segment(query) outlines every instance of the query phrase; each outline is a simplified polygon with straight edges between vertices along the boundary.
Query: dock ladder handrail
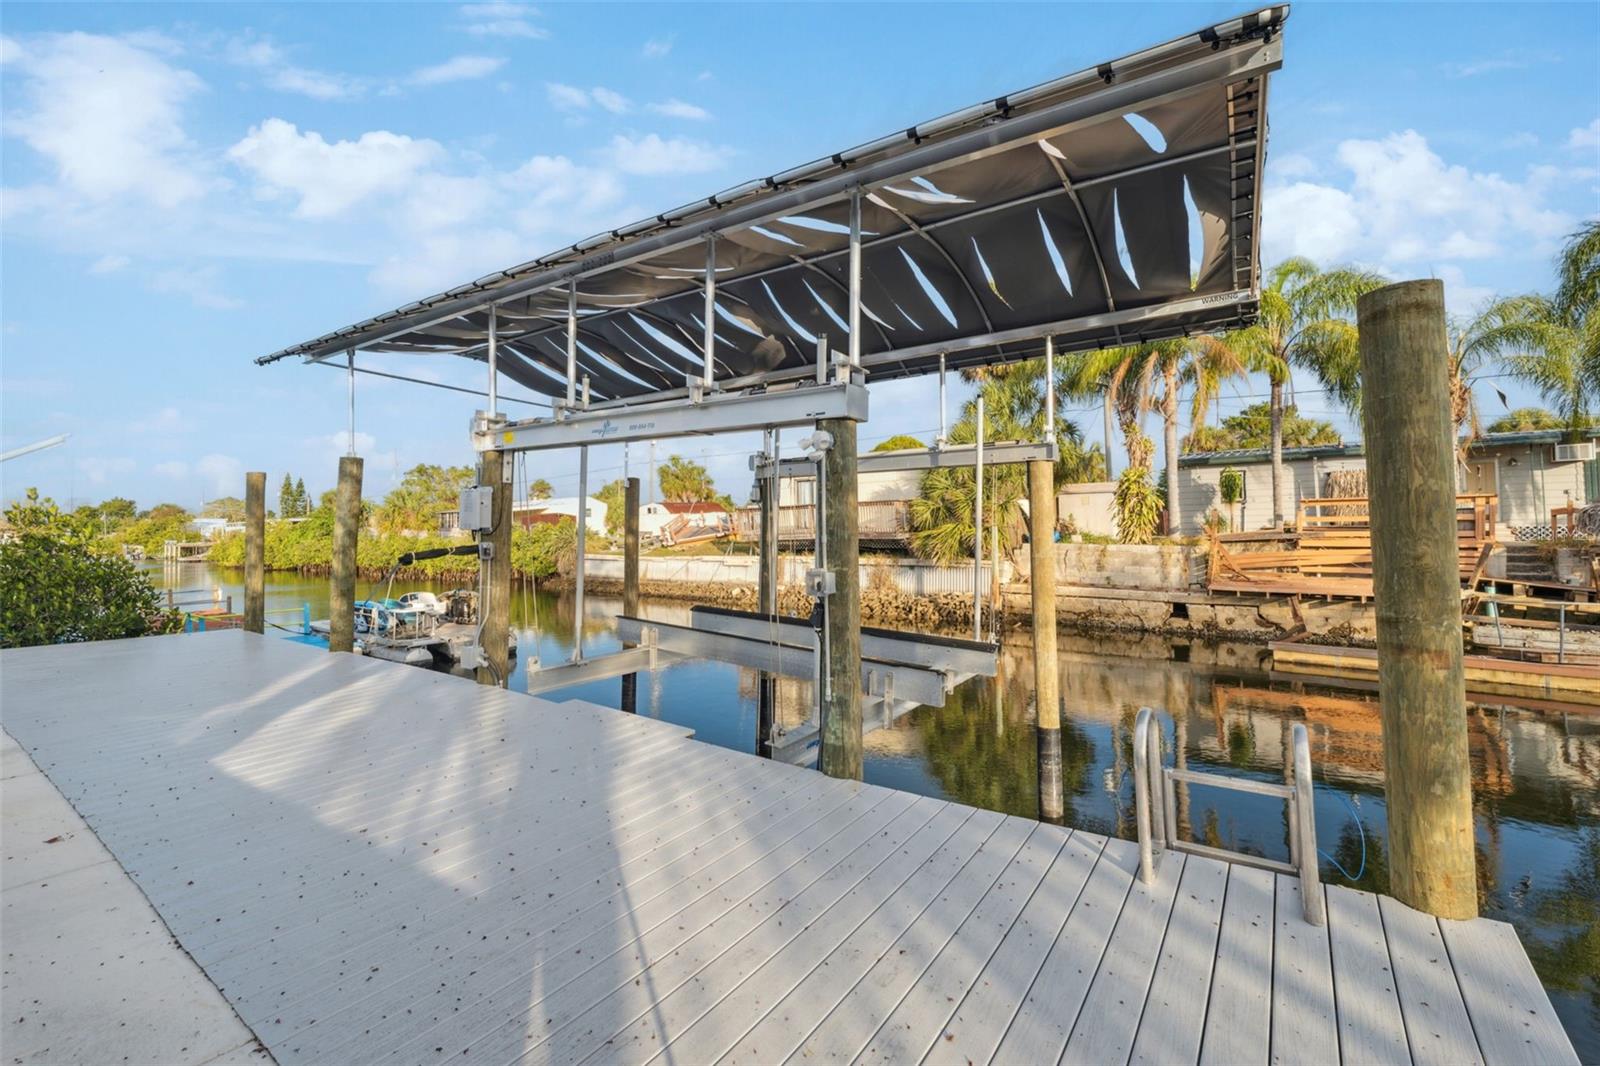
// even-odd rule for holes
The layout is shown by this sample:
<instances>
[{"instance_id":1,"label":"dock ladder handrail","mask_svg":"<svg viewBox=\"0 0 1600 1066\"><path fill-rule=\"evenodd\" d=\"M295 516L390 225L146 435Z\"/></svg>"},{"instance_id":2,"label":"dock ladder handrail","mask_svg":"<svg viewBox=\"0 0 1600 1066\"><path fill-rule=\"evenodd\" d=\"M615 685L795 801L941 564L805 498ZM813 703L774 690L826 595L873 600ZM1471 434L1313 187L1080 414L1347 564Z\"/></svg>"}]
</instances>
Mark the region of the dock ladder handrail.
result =
<instances>
[{"instance_id":1,"label":"dock ladder handrail","mask_svg":"<svg viewBox=\"0 0 1600 1066\"><path fill-rule=\"evenodd\" d=\"M1170 849L1299 876L1302 885L1301 898L1305 920L1314 925L1325 925L1325 906L1320 884L1314 812L1313 787L1308 734L1304 723L1292 725L1292 747L1285 766L1287 783L1279 784L1163 766L1161 735L1151 708L1141 708L1136 718L1133 741L1136 815L1141 881L1153 884L1162 849ZM1177 834L1176 791L1179 782L1196 784L1281 798L1288 806L1290 833L1290 861L1285 862L1183 840Z\"/></svg>"}]
</instances>

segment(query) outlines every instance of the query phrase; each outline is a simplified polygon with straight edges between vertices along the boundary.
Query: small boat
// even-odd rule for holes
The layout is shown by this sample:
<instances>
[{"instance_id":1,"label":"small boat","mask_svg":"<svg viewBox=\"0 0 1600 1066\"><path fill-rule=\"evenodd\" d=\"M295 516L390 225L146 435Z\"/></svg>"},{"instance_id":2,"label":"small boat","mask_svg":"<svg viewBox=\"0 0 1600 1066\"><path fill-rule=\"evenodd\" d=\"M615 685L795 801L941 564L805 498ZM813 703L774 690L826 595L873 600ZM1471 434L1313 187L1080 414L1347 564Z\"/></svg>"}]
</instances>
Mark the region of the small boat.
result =
<instances>
[{"instance_id":1,"label":"small boat","mask_svg":"<svg viewBox=\"0 0 1600 1066\"><path fill-rule=\"evenodd\" d=\"M358 652L372 657L411 665L445 667L460 661L462 648L476 642L478 636L476 618L463 610L464 600L455 592L447 593L444 601L430 592L411 592L394 599L356 601L354 605L355 647ZM324 619L310 622L310 632L326 641L331 628L329 621ZM509 655L515 658L518 644L516 631L509 632Z\"/></svg>"}]
</instances>

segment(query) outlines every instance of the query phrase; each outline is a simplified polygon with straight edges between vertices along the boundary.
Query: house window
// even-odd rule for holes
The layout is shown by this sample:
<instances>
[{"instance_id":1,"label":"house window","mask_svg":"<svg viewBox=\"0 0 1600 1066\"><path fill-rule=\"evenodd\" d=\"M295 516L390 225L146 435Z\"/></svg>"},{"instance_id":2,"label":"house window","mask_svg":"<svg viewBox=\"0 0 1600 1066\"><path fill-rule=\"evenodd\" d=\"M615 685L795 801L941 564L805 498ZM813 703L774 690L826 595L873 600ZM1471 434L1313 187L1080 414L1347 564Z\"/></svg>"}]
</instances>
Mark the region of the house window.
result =
<instances>
[{"instance_id":1,"label":"house window","mask_svg":"<svg viewBox=\"0 0 1600 1066\"><path fill-rule=\"evenodd\" d=\"M800 478L795 480L794 487L795 506L814 506L816 501L816 478Z\"/></svg>"}]
</instances>

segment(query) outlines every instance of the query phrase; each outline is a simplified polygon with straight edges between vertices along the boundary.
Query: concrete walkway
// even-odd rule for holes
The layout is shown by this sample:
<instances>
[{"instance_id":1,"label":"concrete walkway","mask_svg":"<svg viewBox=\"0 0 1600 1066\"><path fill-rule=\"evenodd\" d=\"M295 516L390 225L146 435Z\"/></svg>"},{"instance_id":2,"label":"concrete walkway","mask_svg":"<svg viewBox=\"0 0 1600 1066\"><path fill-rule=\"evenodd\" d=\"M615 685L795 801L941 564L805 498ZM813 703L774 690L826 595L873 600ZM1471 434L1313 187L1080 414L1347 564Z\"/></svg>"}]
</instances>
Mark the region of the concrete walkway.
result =
<instances>
[{"instance_id":1,"label":"concrete walkway","mask_svg":"<svg viewBox=\"0 0 1600 1066\"><path fill-rule=\"evenodd\" d=\"M6 1063L155 1063L189 1066L272 1062L220 992L179 945L133 881L45 775L7 733L0 742L0 826L5 860L0 865L4 966L0 992L5 1004L0 1037Z\"/></svg>"}]
</instances>

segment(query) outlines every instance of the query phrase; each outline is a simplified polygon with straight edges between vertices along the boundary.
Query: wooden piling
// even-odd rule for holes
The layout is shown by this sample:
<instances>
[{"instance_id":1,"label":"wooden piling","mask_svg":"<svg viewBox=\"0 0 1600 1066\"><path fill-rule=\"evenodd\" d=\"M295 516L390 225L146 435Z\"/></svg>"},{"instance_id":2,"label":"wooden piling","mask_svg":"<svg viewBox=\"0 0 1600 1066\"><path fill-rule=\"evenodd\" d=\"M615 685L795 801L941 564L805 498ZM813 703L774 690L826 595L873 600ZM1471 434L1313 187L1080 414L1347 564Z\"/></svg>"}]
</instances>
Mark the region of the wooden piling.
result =
<instances>
[{"instance_id":1,"label":"wooden piling","mask_svg":"<svg viewBox=\"0 0 1600 1066\"><path fill-rule=\"evenodd\" d=\"M354 606L357 563L357 542L360 519L363 466L363 460L356 456L342 456L339 461L331 574L329 617L330 621L329 652L350 652L354 650Z\"/></svg>"},{"instance_id":2,"label":"wooden piling","mask_svg":"<svg viewBox=\"0 0 1600 1066\"><path fill-rule=\"evenodd\" d=\"M1058 649L1056 630L1056 572L1053 534L1056 520L1054 464L1046 459L1028 462L1030 538L1030 583L1035 684L1039 806L1040 819L1060 824L1064 813L1062 782Z\"/></svg>"},{"instance_id":3,"label":"wooden piling","mask_svg":"<svg viewBox=\"0 0 1600 1066\"><path fill-rule=\"evenodd\" d=\"M640 545L639 520L640 479L631 476L625 481L624 511L623 614L636 617L639 609L639 559ZM621 677L621 710L627 713L637 713L637 673L629 673Z\"/></svg>"},{"instance_id":4,"label":"wooden piling","mask_svg":"<svg viewBox=\"0 0 1600 1066\"><path fill-rule=\"evenodd\" d=\"M818 428L832 435L832 444L823 456L824 478L823 516L826 569L834 574L835 590L828 601L826 629L827 656L823 666L828 685L828 698L824 701L819 769L829 776L860 780L863 774L861 693L860 688L859 547L858 543L857 426L847 418L819 421Z\"/></svg>"},{"instance_id":5,"label":"wooden piling","mask_svg":"<svg viewBox=\"0 0 1600 1066\"><path fill-rule=\"evenodd\" d=\"M511 587L512 486L505 477L514 458L500 451L491 450L481 453L479 465L479 484L491 487L492 531L482 534L479 542L491 545L491 558L486 562L480 558L481 578L479 608L482 615L481 646L488 665L477 669L476 678L479 684L507 686L510 668L509 645L509 626Z\"/></svg>"},{"instance_id":6,"label":"wooden piling","mask_svg":"<svg viewBox=\"0 0 1600 1066\"><path fill-rule=\"evenodd\" d=\"M245 630L259 634L264 633L264 557L265 491L266 473L249 471L246 475L245 504L245 586L243 626Z\"/></svg>"},{"instance_id":7,"label":"wooden piling","mask_svg":"<svg viewBox=\"0 0 1600 1066\"><path fill-rule=\"evenodd\" d=\"M1474 838L1465 703L1455 500L1456 448L1448 379L1448 352L1443 285L1436 279L1390 285L1361 297L1357 306L1372 543L1391 884L1395 896L1412 907L1442 917L1467 920L1477 915Z\"/></svg>"},{"instance_id":8,"label":"wooden piling","mask_svg":"<svg viewBox=\"0 0 1600 1066\"><path fill-rule=\"evenodd\" d=\"M777 613L776 590L777 546L776 499L776 479L763 471L758 473L756 484L758 499L758 548L759 556L758 579L758 612L769 617ZM756 754L765 758L771 758L771 745L776 713L776 676L761 671L757 676L757 717ZM774 453L770 460L775 464L778 460Z\"/></svg>"}]
</instances>

